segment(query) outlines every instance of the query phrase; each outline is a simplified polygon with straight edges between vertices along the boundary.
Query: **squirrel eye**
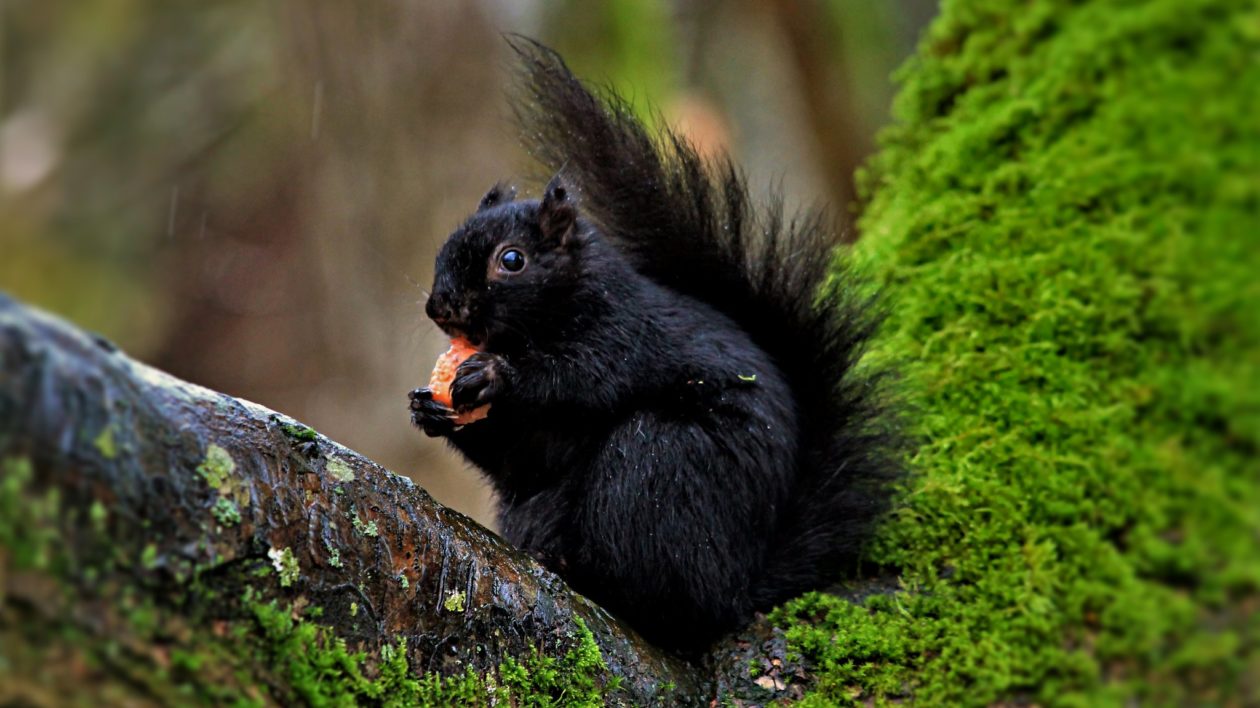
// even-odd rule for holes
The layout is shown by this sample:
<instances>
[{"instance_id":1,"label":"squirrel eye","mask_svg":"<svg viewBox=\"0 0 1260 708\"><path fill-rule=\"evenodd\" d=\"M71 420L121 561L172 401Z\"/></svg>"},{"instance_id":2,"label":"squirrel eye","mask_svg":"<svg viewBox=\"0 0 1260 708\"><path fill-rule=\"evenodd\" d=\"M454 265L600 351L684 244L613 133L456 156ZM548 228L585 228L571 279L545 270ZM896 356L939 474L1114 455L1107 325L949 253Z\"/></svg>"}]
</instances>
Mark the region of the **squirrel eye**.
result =
<instances>
[{"instance_id":1,"label":"squirrel eye","mask_svg":"<svg viewBox=\"0 0 1260 708\"><path fill-rule=\"evenodd\" d=\"M507 249L499 256L500 267L507 272L515 273L520 271L524 268L526 259L524 254L519 249Z\"/></svg>"}]
</instances>

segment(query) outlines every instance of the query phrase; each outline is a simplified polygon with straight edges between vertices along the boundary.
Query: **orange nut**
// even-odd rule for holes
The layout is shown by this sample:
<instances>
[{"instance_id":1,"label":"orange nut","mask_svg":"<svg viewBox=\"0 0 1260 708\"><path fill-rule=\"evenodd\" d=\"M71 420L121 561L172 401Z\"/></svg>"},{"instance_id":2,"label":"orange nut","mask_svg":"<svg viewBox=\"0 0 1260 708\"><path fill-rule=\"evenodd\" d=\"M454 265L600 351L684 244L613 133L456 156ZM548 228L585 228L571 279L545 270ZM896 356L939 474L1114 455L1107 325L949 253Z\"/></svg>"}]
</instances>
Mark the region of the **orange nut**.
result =
<instances>
[{"instance_id":1,"label":"orange nut","mask_svg":"<svg viewBox=\"0 0 1260 708\"><path fill-rule=\"evenodd\" d=\"M452 339L450 348L439 357L431 375L429 386L434 400L449 408L452 407L451 386L460 364L479 351L465 339L457 337ZM464 425L484 419L491 405L487 404L455 417L456 425Z\"/></svg>"}]
</instances>

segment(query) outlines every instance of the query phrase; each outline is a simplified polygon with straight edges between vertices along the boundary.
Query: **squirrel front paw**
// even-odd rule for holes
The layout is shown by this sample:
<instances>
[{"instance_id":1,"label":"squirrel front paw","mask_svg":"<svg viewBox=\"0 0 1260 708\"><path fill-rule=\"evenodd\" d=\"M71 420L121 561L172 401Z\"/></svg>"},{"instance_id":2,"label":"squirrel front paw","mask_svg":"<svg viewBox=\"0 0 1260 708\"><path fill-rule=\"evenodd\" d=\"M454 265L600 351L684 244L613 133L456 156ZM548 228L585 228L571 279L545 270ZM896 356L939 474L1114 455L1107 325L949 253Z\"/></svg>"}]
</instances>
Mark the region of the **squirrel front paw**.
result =
<instances>
[{"instance_id":1,"label":"squirrel front paw","mask_svg":"<svg viewBox=\"0 0 1260 708\"><path fill-rule=\"evenodd\" d=\"M454 411L433 399L432 391L427 388L418 388L409 392L409 407L413 423L420 428L430 437L446 436L453 432L455 427Z\"/></svg>"},{"instance_id":2,"label":"squirrel front paw","mask_svg":"<svg viewBox=\"0 0 1260 708\"><path fill-rule=\"evenodd\" d=\"M485 352L477 352L460 364L451 386L451 397L454 409L461 413L474 409L492 402L508 389L514 372L510 364L501 356Z\"/></svg>"}]
</instances>

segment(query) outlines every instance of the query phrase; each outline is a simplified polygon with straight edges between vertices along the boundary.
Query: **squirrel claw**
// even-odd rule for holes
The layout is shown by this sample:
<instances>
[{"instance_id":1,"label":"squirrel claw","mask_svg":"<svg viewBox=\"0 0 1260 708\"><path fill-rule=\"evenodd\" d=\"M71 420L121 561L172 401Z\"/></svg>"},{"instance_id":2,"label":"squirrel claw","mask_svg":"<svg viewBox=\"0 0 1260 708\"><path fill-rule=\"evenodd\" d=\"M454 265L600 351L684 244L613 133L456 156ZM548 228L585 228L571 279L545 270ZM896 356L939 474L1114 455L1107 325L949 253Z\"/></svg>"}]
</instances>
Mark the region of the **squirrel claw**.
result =
<instances>
[{"instance_id":1,"label":"squirrel claw","mask_svg":"<svg viewBox=\"0 0 1260 708\"><path fill-rule=\"evenodd\" d=\"M413 424L422 429L427 436L432 437L448 435L455 430L454 412L450 409L434 400L430 388L417 388L409 392L409 407Z\"/></svg>"}]
</instances>

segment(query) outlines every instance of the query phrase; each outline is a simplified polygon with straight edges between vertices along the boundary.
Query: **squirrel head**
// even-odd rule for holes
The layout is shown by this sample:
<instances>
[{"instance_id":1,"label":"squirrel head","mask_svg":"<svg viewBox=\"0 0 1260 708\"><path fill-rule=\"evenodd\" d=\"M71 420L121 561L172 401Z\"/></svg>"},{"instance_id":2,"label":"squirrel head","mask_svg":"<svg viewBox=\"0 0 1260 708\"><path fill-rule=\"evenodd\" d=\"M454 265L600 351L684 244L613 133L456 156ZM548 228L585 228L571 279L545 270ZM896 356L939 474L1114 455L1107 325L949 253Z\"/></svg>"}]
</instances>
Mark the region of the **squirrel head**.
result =
<instances>
[{"instance_id":1,"label":"squirrel head","mask_svg":"<svg viewBox=\"0 0 1260 708\"><path fill-rule=\"evenodd\" d=\"M570 192L558 176L548 184L542 199L515 201L515 189L497 183L481 201L475 213L446 240L437 257L434 282L426 307L426 314L448 334L463 336L477 346L489 350L523 344L557 325L581 278L583 249L589 239L589 230L578 220L577 207Z\"/></svg>"}]
</instances>

